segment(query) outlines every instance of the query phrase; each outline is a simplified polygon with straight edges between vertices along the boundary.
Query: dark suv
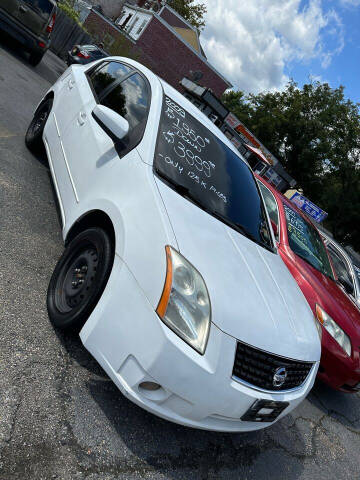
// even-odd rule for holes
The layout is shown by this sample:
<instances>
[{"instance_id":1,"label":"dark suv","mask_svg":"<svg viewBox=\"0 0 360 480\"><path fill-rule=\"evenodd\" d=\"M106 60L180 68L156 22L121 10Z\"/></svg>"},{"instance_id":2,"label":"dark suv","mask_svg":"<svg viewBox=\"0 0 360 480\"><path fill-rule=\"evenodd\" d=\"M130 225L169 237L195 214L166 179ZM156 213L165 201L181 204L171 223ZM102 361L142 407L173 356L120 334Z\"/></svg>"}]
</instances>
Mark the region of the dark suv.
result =
<instances>
[{"instance_id":1,"label":"dark suv","mask_svg":"<svg viewBox=\"0 0 360 480\"><path fill-rule=\"evenodd\" d=\"M55 0L0 0L0 30L5 31L16 39L23 45L25 50L30 52L29 62L34 66L39 63L50 44L50 34L54 25L56 13L56 4Z\"/></svg>"}]
</instances>

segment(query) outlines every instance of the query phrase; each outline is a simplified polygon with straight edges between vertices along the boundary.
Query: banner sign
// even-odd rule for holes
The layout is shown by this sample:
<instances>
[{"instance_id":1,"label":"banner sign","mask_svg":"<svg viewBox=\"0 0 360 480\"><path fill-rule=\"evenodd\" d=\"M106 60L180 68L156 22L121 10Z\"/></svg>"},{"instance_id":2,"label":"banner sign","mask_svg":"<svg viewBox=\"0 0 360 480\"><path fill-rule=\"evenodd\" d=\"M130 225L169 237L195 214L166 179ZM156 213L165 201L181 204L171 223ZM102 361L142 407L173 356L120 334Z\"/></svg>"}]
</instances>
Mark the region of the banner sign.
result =
<instances>
[{"instance_id":1,"label":"banner sign","mask_svg":"<svg viewBox=\"0 0 360 480\"><path fill-rule=\"evenodd\" d=\"M253 145L257 148L261 147L260 146L260 144L248 130L240 123L235 129L236 131L246 137L251 143Z\"/></svg>"},{"instance_id":2,"label":"banner sign","mask_svg":"<svg viewBox=\"0 0 360 480\"><path fill-rule=\"evenodd\" d=\"M231 127L235 129L239 124L240 126L240 122L234 114L230 113L229 113L227 117L225 118L225 122Z\"/></svg>"},{"instance_id":3,"label":"banner sign","mask_svg":"<svg viewBox=\"0 0 360 480\"><path fill-rule=\"evenodd\" d=\"M300 194L301 193L296 192L290 199L298 208L314 219L317 223L321 223L323 221L327 218L328 214L313 203L308 199Z\"/></svg>"}]
</instances>

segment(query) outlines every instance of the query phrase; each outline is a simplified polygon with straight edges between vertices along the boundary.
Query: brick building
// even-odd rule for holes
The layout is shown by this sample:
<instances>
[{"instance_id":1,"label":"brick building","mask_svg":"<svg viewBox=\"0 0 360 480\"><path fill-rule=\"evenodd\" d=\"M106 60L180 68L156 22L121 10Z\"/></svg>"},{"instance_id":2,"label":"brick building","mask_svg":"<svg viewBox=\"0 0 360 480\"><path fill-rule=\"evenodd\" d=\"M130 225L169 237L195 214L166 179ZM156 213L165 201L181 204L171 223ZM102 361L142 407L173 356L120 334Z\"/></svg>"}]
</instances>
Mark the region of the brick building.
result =
<instances>
[{"instance_id":1,"label":"brick building","mask_svg":"<svg viewBox=\"0 0 360 480\"><path fill-rule=\"evenodd\" d=\"M192 76L195 72L201 79L201 84L213 91L215 95L221 96L224 91L232 86L230 82L209 63L200 43L199 31L184 19L170 7L154 1L144 2L140 0L136 5L126 3L120 16L113 22L92 9L83 26L92 34L98 33L97 37L103 35L106 44L109 44L109 35L115 42L119 35L125 34L132 44L131 48L135 55L155 73L177 89L183 91L181 82L184 77ZM144 3L144 8L138 5Z\"/></svg>"}]
</instances>

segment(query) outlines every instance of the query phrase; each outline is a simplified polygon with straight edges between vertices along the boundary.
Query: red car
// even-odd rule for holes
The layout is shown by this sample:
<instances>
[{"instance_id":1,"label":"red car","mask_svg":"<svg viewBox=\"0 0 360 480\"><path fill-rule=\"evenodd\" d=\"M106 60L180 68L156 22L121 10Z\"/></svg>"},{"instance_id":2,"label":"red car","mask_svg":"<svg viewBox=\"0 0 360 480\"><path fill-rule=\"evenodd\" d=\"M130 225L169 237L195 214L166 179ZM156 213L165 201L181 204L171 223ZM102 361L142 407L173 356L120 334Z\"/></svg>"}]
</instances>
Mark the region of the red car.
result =
<instances>
[{"instance_id":1,"label":"red car","mask_svg":"<svg viewBox=\"0 0 360 480\"><path fill-rule=\"evenodd\" d=\"M310 221L298 208L263 179L257 175L259 184L273 228L278 247L279 253L301 289L315 315L322 327L322 354L318 377L333 388L346 392L355 392L360 390L360 311L347 295L338 281L322 239L318 231Z\"/></svg>"}]
</instances>

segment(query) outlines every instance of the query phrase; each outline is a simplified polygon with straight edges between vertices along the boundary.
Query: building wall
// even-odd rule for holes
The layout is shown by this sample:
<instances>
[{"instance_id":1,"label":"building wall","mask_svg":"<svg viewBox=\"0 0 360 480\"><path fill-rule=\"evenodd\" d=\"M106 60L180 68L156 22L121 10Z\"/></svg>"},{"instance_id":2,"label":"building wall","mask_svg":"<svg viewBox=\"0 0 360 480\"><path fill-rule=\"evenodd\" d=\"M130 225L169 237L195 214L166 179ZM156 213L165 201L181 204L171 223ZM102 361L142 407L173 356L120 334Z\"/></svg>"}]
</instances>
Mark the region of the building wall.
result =
<instances>
[{"instance_id":1,"label":"building wall","mask_svg":"<svg viewBox=\"0 0 360 480\"><path fill-rule=\"evenodd\" d=\"M131 40L122 33L119 28L114 26L111 22L105 19L99 14L92 10L84 23L84 27L94 39L95 43L103 42L106 50L110 54L128 57L140 62L146 64L146 59L143 55L140 49L136 46L135 42Z\"/></svg>"},{"instance_id":2,"label":"building wall","mask_svg":"<svg viewBox=\"0 0 360 480\"><path fill-rule=\"evenodd\" d=\"M183 92L183 87L179 84L183 77L188 76L190 71L200 71L204 74L201 82L206 88L211 88L215 95L220 96L228 87L225 81L204 62L158 19L154 16L135 44L128 40L121 31L110 22L106 20L96 12L91 11L85 22L84 26L97 42L103 41L107 50L113 54L128 56L144 64L179 91ZM124 46L123 51L113 52L109 43L109 39L114 39L114 45L120 42Z\"/></svg>"},{"instance_id":3,"label":"building wall","mask_svg":"<svg viewBox=\"0 0 360 480\"><path fill-rule=\"evenodd\" d=\"M164 25L155 16L150 24L140 37L137 43L148 59L148 65L151 60L151 67L154 72L178 90L183 91L182 87L179 84L183 77L188 76L190 71L202 71L203 77L200 84L211 89L216 95L220 97L228 87L227 83L178 38Z\"/></svg>"}]
</instances>

